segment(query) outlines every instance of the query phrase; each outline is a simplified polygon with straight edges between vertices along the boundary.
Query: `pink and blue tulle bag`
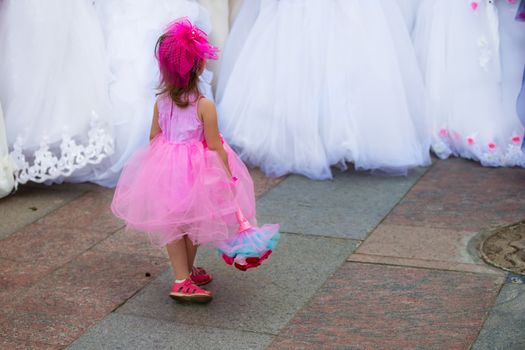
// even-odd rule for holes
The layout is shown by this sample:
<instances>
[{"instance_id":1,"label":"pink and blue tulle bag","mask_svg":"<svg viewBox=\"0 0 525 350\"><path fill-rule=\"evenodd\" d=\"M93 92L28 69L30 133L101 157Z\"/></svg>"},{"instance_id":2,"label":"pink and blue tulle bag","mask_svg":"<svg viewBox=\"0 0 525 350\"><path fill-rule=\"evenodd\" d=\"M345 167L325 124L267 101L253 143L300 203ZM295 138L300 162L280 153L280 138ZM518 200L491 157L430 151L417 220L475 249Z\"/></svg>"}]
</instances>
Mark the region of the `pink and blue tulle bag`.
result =
<instances>
[{"instance_id":1,"label":"pink and blue tulle bag","mask_svg":"<svg viewBox=\"0 0 525 350\"><path fill-rule=\"evenodd\" d=\"M229 265L231 265L242 271L258 267L271 255L277 244L280 237L279 228L279 224L267 224L260 227L254 226L243 214L240 208L236 211L236 218L239 224L239 227L235 235L231 238L217 245L217 249L220 257ZM236 179L234 176L232 182L235 187Z\"/></svg>"}]
</instances>

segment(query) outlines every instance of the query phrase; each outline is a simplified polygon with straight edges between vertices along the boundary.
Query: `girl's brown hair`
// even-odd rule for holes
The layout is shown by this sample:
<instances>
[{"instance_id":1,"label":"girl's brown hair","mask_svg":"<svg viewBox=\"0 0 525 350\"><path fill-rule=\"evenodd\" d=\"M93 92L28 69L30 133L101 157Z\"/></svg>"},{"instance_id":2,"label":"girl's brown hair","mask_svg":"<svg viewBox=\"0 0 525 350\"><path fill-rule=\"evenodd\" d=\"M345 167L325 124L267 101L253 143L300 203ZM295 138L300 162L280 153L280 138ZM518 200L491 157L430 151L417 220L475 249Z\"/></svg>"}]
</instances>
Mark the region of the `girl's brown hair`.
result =
<instances>
[{"instance_id":1,"label":"girl's brown hair","mask_svg":"<svg viewBox=\"0 0 525 350\"><path fill-rule=\"evenodd\" d=\"M159 91L156 95L161 95L167 93L175 103L179 107L183 108L188 106L191 102L195 102L201 94L198 84L200 75L201 75L205 65L205 60L201 59L196 59L194 64L190 72L189 80L187 85L183 87L178 86L172 83L170 83L162 79L158 87ZM155 47L155 52L158 52L158 47L166 37L166 35L162 35L158 40Z\"/></svg>"}]
</instances>

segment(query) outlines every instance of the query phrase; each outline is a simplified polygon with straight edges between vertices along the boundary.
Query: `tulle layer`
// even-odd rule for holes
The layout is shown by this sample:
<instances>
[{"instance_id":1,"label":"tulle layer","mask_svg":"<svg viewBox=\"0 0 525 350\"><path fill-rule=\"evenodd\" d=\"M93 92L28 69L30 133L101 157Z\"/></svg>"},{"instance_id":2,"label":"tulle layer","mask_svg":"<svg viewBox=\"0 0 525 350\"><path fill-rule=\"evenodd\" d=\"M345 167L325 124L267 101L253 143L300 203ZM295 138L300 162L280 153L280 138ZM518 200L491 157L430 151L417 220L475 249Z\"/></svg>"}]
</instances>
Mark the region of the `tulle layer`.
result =
<instances>
[{"instance_id":1,"label":"tulle layer","mask_svg":"<svg viewBox=\"0 0 525 350\"><path fill-rule=\"evenodd\" d=\"M185 15L206 32L210 30L210 24L206 12L196 2L187 0L101 0L94 3L102 25L111 75L108 93L111 99L111 114L115 135L115 152L111 159L111 166L107 167L88 180L107 187L115 187L121 171L129 158L139 149L148 145L148 134L143 131L149 129L159 81L159 71L154 54L155 43L168 23ZM212 98L210 83L212 73L207 71L201 77L200 90L206 97Z\"/></svg>"},{"instance_id":2,"label":"tulle layer","mask_svg":"<svg viewBox=\"0 0 525 350\"><path fill-rule=\"evenodd\" d=\"M114 214L126 221L128 228L146 232L151 238L153 244L161 246L187 235L195 244L218 243L231 237L238 229L239 225L235 215L238 209L242 210L248 220L255 225L255 201L253 183L247 169L230 148L225 145L232 174L239 180L234 183L226 172L222 161L216 153L205 148L201 142L189 143L169 143L161 134L145 149L138 152L127 164L118 183L112 205Z\"/></svg>"},{"instance_id":3,"label":"tulle layer","mask_svg":"<svg viewBox=\"0 0 525 350\"><path fill-rule=\"evenodd\" d=\"M0 107L0 198L4 197L11 193L11 192L15 186L14 175L15 169L14 165L9 156L7 142L7 138L5 130L3 115L1 104Z\"/></svg>"},{"instance_id":4,"label":"tulle layer","mask_svg":"<svg viewBox=\"0 0 525 350\"><path fill-rule=\"evenodd\" d=\"M258 228L252 228L238 233L231 239L220 244L217 249L219 254L226 263L244 271L248 269L257 267L271 255L277 244L280 237L279 229L279 225L273 224L268 224Z\"/></svg>"},{"instance_id":5,"label":"tulle layer","mask_svg":"<svg viewBox=\"0 0 525 350\"><path fill-rule=\"evenodd\" d=\"M92 179L96 173L109 165L109 157L113 151L113 133L110 126L109 100L106 91L109 73L104 48L104 40L98 19L90 1L80 0L51 0L47 1L31 0L21 1L9 0L0 2L0 97L4 110L8 144L17 165L16 179L20 184L28 181L45 182L79 181Z\"/></svg>"},{"instance_id":6,"label":"tulle layer","mask_svg":"<svg viewBox=\"0 0 525 350\"><path fill-rule=\"evenodd\" d=\"M517 105L518 114L520 118L522 125L525 126L525 72L524 70L522 82L522 87L518 98ZM523 139L522 142L522 149L525 153L525 142Z\"/></svg>"},{"instance_id":7,"label":"tulle layer","mask_svg":"<svg viewBox=\"0 0 525 350\"><path fill-rule=\"evenodd\" d=\"M517 6L504 1L494 3L480 2L475 10L466 2L459 2L455 0L426 0L422 2L414 32L414 40L430 99L430 119L432 123L432 149L441 159L454 155L478 161L485 166L525 166L525 154L521 150L524 131L516 112L516 101L520 89L523 70L525 63L525 31L522 23L515 21Z\"/></svg>"},{"instance_id":8,"label":"tulle layer","mask_svg":"<svg viewBox=\"0 0 525 350\"><path fill-rule=\"evenodd\" d=\"M273 224L268 224L259 228L255 228L242 232L237 233L233 238L218 245L219 252L233 258L238 257L261 257L266 251L274 249L280 237L279 230L279 225Z\"/></svg>"},{"instance_id":9,"label":"tulle layer","mask_svg":"<svg viewBox=\"0 0 525 350\"><path fill-rule=\"evenodd\" d=\"M409 34L401 13L395 2L385 1L344 0L323 2L310 0L298 1L266 1L262 0L254 21L252 12L247 25L232 28L231 38L243 37L242 43L237 45L227 43L226 49L239 53L235 59L226 51L224 56L229 58L227 68L221 72L219 88L217 92L222 133L246 162L260 167L267 175L278 176L288 173L299 173L314 179L326 179L332 176L329 166L354 162L358 169L378 169L398 173L414 166L429 164L429 136L424 107L424 90ZM235 31L247 29L249 33L242 36Z\"/></svg>"}]
</instances>

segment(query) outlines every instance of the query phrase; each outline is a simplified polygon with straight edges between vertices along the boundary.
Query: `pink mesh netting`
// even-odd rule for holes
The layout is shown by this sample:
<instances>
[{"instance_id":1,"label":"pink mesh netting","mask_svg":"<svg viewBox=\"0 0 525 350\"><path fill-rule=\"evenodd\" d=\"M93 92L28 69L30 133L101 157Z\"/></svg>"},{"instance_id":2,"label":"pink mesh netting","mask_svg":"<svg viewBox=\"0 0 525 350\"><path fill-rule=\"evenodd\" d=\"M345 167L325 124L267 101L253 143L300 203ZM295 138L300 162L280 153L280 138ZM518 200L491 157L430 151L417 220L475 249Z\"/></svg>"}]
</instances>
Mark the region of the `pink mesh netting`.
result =
<instances>
[{"instance_id":1,"label":"pink mesh netting","mask_svg":"<svg viewBox=\"0 0 525 350\"><path fill-rule=\"evenodd\" d=\"M207 34L196 26L192 24L188 18L184 17L177 20L169 24L165 32L157 44L156 55L159 64L161 75L161 79L164 84L174 85L178 87L184 87L188 85L190 77L190 73L192 69L198 69L201 61L205 59L217 59L219 49L211 45L208 41Z\"/></svg>"}]
</instances>

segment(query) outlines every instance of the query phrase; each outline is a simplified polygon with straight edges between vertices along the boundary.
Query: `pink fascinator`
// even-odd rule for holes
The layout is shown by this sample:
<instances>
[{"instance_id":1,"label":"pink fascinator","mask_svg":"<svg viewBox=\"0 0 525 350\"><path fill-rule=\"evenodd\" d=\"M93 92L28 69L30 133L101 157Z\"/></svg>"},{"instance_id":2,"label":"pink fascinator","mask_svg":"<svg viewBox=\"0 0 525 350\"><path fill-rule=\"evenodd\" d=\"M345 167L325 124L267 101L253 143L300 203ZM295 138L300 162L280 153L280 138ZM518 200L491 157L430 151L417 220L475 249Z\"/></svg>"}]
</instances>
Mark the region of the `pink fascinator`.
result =
<instances>
[{"instance_id":1,"label":"pink fascinator","mask_svg":"<svg viewBox=\"0 0 525 350\"><path fill-rule=\"evenodd\" d=\"M207 34L193 24L186 16L170 23L162 36L157 43L156 52L156 57L159 63L161 78L163 83L183 88L189 84L191 70L195 68L198 62L204 59L217 59L219 49L211 45L208 41Z\"/></svg>"}]
</instances>

